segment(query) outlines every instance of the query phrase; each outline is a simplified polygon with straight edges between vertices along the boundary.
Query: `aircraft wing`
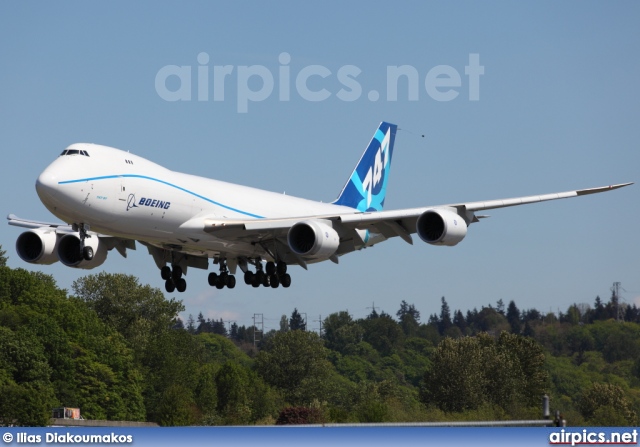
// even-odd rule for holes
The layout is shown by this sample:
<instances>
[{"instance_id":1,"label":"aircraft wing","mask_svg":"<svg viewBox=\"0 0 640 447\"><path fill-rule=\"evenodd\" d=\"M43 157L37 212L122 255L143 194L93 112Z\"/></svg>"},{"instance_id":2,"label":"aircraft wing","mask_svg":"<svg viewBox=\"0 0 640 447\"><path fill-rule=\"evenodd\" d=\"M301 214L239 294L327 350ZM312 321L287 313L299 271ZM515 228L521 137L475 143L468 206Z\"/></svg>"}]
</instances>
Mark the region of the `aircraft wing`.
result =
<instances>
[{"instance_id":1,"label":"aircraft wing","mask_svg":"<svg viewBox=\"0 0 640 447\"><path fill-rule=\"evenodd\" d=\"M469 224L488 216L474 215L479 211L522 205L599 193L609 191L631 185L634 182L549 194L503 199L442 205L407 209L372 212L357 212L346 214L306 216L299 216L291 218L274 218L238 220L225 220L210 218L191 220L182 227L194 229L198 228L208 233L219 237L233 239L262 239L282 237L294 224L306 220L327 220L346 230L350 229L369 230L383 235L387 238L397 236L412 244L411 234L416 233L416 224L419 217L427 211L437 209L445 209L456 213Z\"/></svg>"},{"instance_id":2,"label":"aircraft wing","mask_svg":"<svg viewBox=\"0 0 640 447\"><path fill-rule=\"evenodd\" d=\"M13 214L9 214L7 217L8 223L9 225L32 229L40 228L45 227L55 228L56 230L60 230L60 232L73 232L72 226L64 223L52 223L19 218L19 217Z\"/></svg>"},{"instance_id":3,"label":"aircraft wing","mask_svg":"<svg viewBox=\"0 0 640 447\"><path fill-rule=\"evenodd\" d=\"M10 225L24 228L33 229L49 228L54 229L56 234L61 235L74 233L78 233L71 225L64 223L55 223L38 221L20 218L12 213L7 216L8 224ZM135 240L116 237L95 232L89 230L88 234L95 235L99 238L104 241L108 249L116 248L116 249L123 257L127 258L126 249L136 250Z\"/></svg>"}]
</instances>

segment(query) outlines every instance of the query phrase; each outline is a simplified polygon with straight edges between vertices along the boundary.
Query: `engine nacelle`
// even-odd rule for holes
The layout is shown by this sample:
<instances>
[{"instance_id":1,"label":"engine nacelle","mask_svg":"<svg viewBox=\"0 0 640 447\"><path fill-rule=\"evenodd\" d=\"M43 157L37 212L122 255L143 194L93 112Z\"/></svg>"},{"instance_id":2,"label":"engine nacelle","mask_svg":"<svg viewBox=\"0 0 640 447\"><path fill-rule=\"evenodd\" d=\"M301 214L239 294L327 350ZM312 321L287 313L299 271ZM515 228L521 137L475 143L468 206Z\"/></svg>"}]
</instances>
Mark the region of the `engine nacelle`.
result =
<instances>
[{"instance_id":1,"label":"engine nacelle","mask_svg":"<svg viewBox=\"0 0 640 447\"><path fill-rule=\"evenodd\" d=\"M293 252L301 256L322 259L328 258L336 252L340 243L340 238L336 231L330 226L322 222L313 220L295 223L289 230L287 238L289 246Z\"/></svg>"},{"instance_id":2,"label":"engine nacelle","mask_svg":"<svg viewBox=\"0 0 640 447\"><path fill-rule=\"evenodd\" d=\"M441 245L452 246L456 245L463 240L467 233L467 225L464 219L456 213L445 209L432 209L426 211L417 218L416 229L417 233L423 241L433 245Z\"/></svg>"},{"instance_id":3,"label":"engine nacelle","mask_svg":"<svg viewBox=\"0 0 640 447\"><path fill-rule=\"evenodd\" d=\"M101 242L99 236L95 235L85 239L85 246L89 246L93 249L94 257L89 261L85 260L82 256L80 247L82 242L77 234L67 234L59 239L57 251L57 255L60 261L66 266L85 269L90 269L101 265L106 259L108 250L105 243Z\"/></svg>"},{"instance_id":4,"label":"engine nacelle","mask_svg":"<svg viewBox=\"0 0 640 447\"><path fill-rule=\"evenodd\" d=\"M43 264L47 265L59 261L56 252L56 247L58 239L55 229L46 227L29 230L23 233L19 236L16 242L16 250L20 258L26 262L36 264Z\"/></svg>"}]
</instances>

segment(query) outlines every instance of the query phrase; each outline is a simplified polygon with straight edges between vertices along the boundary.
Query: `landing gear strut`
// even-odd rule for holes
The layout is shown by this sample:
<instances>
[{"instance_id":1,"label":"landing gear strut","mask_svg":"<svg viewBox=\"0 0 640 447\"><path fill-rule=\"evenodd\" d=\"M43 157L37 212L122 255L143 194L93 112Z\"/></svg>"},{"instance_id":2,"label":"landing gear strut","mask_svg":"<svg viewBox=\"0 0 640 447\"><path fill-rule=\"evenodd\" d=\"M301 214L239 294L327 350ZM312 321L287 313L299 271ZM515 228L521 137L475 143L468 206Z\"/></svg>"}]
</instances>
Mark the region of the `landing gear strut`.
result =
<instances>
[{"instance_id":1,"label":"landing gear strut","mask_svg":"<svg viewBox=\"0 0 640 447\"><path fill-rule=\"evenodd\" d=\"M220 266L220 275L214 272L210 273L208 277L208 281L209 285L218 289L222 289L226 286L230 289L234 288L236 284L236 280L235 276L229 273L227 264L226 259L222 258L219 260Z\"/></svg>"},{"instance_id":2,"label":"landing gear strut","mask_svg":"<svg viewBox=\"0 0 640 447\"><path fill-rule=\"evenodd\" d=\"M165 281L165 289L168 293L172 293L176 290L181 293L185 291L187 286L186 281L182 276L183 274L182 268L178 265L174 265L173 264L171 268L165 265L161 269L161 276Z\"/></svg>"}]
</instances>

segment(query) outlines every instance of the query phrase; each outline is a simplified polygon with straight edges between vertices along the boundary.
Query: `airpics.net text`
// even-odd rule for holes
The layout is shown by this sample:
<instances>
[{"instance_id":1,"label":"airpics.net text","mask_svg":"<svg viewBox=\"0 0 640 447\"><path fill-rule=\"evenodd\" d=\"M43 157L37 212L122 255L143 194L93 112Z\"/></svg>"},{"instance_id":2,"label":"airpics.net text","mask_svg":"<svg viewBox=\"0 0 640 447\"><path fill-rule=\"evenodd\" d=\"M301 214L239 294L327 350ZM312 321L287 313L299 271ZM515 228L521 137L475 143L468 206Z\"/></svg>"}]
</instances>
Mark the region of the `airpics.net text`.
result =
<instances>
[{"instance_id":1,"label":"airpics.net text","mask_svg":"<svg viewBox=\"0 0 640 447\"><path fill-rule=\"evenodd\" d=\"M363 87L359 79L363 71L357 65L343 65L333 71L323 65L307 65L292 73L291 56L288 52L279 53L277 69L273 70L263 65L210 65L209 53L202 52L197 55L197 65L165 65L158 70L155 77L155 89L161 99L171 102L196 100L200 102L212 101L219 102L225 101L228 86L235 84L237 113L248 113L250 102L260 102L269 99L277 88L277 100L286 102L292 99L292 88L299 98L311 102L322 102L334 96L341 101L350 102L359 100L363 94ZM428 70L422 78L418 69L411 65L388 65L386 69L386 101L419 101L421 97L421 83L428 98L440 102L447 102L458 98L463 85L463 77L458 69L449 65L437 65ZM480 64L479 53L469 53L468 64L464 66L469 101L480 101L480 76L485 75L485 67ZM365 96L371 103L382 99L379 89L370 89ZM331 92L332 87L338 91Z\"/></svg>"}]
</instances>

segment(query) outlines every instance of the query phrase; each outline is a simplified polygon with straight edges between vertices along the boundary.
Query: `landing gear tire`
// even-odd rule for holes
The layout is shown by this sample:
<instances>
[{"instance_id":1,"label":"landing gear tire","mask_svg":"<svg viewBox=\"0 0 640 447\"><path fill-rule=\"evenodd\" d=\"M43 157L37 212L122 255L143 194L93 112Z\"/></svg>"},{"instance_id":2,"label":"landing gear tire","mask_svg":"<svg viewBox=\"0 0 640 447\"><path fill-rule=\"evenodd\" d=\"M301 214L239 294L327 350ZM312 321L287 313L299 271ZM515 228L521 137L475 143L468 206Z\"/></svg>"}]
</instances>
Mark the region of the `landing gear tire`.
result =
<instances>
[{"instance_id":1,"label":"landing gear tire","mask_svg":"<svg viewBox=\"0 0 640 447\"><path fill-rule=\"evenodd\" d=\"M213 287L214 286L217 284L218 278L219 278L217 273L213 272L208 275L208 281L209 285Z\"/></svg>"},{"instance_id":2,"label":"landing gear tire","mask_svg":"<svg viewBox=\"0 0 640 447\"><path fill-rule=\"evenodd\" d=\"M291 277L289 274L285 273L286 274L281 275L280 280L281 285L285 288L288 288L291 284Z\"/></svg>"},{"instance_id":3,"label":"landing gear tire","mask_svg":"<svg viewBox=\"0 0 640 447\"><path fill-rule=\"evenodd\" d=\"M176 288L178 292L182 293L183 292L186 290L187 286L186 280L183 278L179 278L181 279L178 279L175 285Z\"/></svg>"},{"instance_id":4,"label":"landing gear tire","mask_svg":"<svg viewBox=\"0 0 640 447\"><path fill-rule=\"evenodd\" d=\"M182 277L183 273L182 268L178 265L174 265L172 271L172 279L173 277L174 281L177 281Z\"/></svg>"},{"instance_id":5,"label":"landing gear tire","mask_svg":"<svg viewBox=\"0 0 640 447\"><path fill-rule=\"evenodd\" d=\"M94 255L94 253L93 248L89 246L85 246L82 251L82 255L83 259L87 261L91 261L93 259Z\"/></svg>"},{"instance_id":6,"label":"landing gear tire","mask_svg":"<svg viewBox=\"0 0 640 447\"><path fill-rule=\"evenodd\" d=\"M278 275L282 276L283 275L287 272L287 265L285 262L281 261L277 263L277 271Z\"/></svg>"},{"instance_id":7,"label":"landing gear tire","mask_svg":"<svg viewBox=\"0 0 640 447\"><path fill-rule=\"evenodd\" d=\"M256 288L260 286L262 281L261 281L259 273L252 276L252 284L251 282L252 287Z\"/></svg>"},{"instance_id":8,"label":"landing gear tire","mask_svg":"<svg viewBox=\"0 0 640 447\"><path fill-rule=\"evenodd\" d=\"M165 289L168 293L172 293L175 291L176 287L176 286L173 280L171 279L167 279L165 282Z\"/></svg>"},{"instance_id":9,"label":"landing gear tire","mask_svg":"<svg viewBox=\"0 0 640 447\"><path fill-rule=\"evenodd\" d=\"M253 272L248 270L244 274L244 280L245 284L249 285L252 284L254 276L255 276Z\"/></svg>"},{"instance_id":10,"label":"landing gear tire","mask_svg":"<svg viewBox=\"0 0 640 447\"><path fill-rule=\"evenodd\" d=\"M227 286L229 289L233 289L235 287L236 283L236 279L234 275L229 275L227 281Z\"/></svg>"},{"instance_id":11,"label":"landing gear tire","mask_svg":"<svg viewBox=\"0 0 640 447\"><path fill-rule=\"evenodd\" d=\"M161 269L161 275L162 279L166 281L167 280L171 278L171 269L170 267L165 265Z\"/></svg>"},{"instance_id":12,"label":"landing gear tire","mask_svg":"<svg viewBox=\"0 0 640 447\"><path fill-rule=\"evenodd\" d=\"M270 261L269 260L266 264L266 268L265 268L267 275L273 275L276 271L276 266L274 262Z\"/></svg>"},{"instance_id":13,"label":"landing gear tire","mask_svg":"<svg viewBox=\"0 0 640 447\"><path fill-rule=\"evenodd\" d=\"M276 274L272 274L270 277L270 286L273 288L278 288L280 284L280 280L278 276Z\"/></svg>"}]
</instances>

